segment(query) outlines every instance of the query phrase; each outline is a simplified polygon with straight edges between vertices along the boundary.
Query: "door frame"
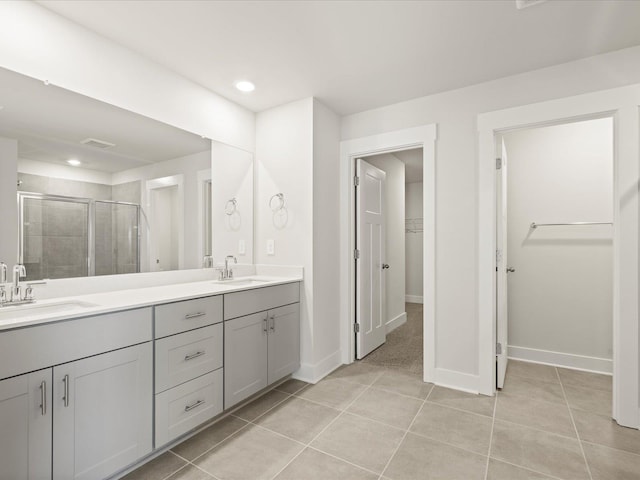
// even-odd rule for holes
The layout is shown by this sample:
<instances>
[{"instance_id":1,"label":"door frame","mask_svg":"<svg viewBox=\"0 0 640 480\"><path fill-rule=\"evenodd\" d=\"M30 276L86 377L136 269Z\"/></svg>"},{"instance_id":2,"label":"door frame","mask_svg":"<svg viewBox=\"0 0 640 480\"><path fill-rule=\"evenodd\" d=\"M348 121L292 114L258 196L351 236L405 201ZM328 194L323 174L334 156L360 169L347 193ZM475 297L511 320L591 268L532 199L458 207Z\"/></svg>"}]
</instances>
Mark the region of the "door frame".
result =
<instances>
[{"instance_id":1,"label":"door frame","mask_svg":"<svg viewBox=\"0 0 640 480\"><path fill-rule=\"evenodd\" d=\"M423 216L424 220L423 269L423 295L424 303L423 316L424 336L423 340L424 358L424 380L430 382L435 381L435 314L436 310L435 299L435 202L436 198L435 185L435 144L437 137L437 128L435 123L426 125L343 141L340 145L340 203L343 207L340 216L340 291L344 293L340 297L340 338L342 363L349 364L355 360L355 334L353 326L355 319L355 264L354 260L355 242L355 195L354 182L356 158L417 148L423 148Z\"/></svg>"},{"instance_id":2,"label":"door frame","mask_svg":"<svg viewBox=\"0 0 640 480\"><path fill-rule=\"evenodd\" d=\"M614 142L613 311L613 417L621 425L636 428L640 427L639 388L639 337L638 320L639 254L638 250L640 202L638 196L638 183L640 176L640 84L596 92L478 115L477 121L478 133L478 274L479 392L488 395L495 395L496 309L495 261L496 197L495 166L495 135L514 129L530 128L612 116L614 123Z\"/></svg>"}]
</instances>

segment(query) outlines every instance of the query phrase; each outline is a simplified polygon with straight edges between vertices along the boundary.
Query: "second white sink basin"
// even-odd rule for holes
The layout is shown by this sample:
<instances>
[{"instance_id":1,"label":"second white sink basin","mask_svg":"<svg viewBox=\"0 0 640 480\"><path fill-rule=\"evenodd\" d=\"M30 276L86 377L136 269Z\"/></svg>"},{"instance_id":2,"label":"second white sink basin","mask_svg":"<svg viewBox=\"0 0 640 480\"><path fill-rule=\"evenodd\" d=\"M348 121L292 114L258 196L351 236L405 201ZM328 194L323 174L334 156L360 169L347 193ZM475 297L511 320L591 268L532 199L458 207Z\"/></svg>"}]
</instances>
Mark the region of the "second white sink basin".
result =
<instances>
[{"instance_id":1,"label":"second white sink basin","mask_svg":"<svg viewBox=\"0 0 640 480\"><path fill-rule=\"evenodd\" d=\"M0 307L0 321L17 319L39 315L49 315L68 311L94 307L98 305L92 303L77 301L68 301L64 302L42 304L34 303L15 306L10 306Z\"/></svg>"},{"instance_id":2,"label":"second white sink basin","mask_svg":"<svg viewBox=\"0 0 640 480\"><path fill-rule=\"evenodd\" d=\"M227 280L221 280L213 282L219 285L242 286L247 286L264 284L270 280L251 278L237 278L239 279Z\"/></svg>"}]
</instances>

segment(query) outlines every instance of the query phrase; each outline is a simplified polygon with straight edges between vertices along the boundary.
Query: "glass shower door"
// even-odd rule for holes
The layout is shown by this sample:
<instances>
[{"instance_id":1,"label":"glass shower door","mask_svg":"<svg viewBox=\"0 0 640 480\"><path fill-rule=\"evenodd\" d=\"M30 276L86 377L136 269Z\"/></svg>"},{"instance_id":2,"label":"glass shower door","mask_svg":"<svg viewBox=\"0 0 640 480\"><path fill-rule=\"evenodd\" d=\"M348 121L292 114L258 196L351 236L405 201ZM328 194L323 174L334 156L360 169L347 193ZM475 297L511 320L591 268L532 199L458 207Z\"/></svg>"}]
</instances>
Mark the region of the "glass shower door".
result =
<instances>
[{"instance_id":1,"label":"glass shower door","mask_svg":"<svg viewBox=\"0 0 640 480\"><path fill-rule=\"evenodd\" d=\"M26 266L27 280L50 279L86 276L89 274L90 201L85 199L72 199L47 195L30 194L21 196L21 214L20 231L21 241L20 262Z\"/></svg>"},{"instance_id":2,"label":"glass shower door","mask_svg":"<svg viewBox=\"0 0 640 480\"><path fill-rule=\"evenodd\" d=\"M138 238L139 206L134 204L110 201L95 201L95 275L106 275L128 273L136 273L140 271L139 264L139 242Z\"/></svg>"}]
</instances>

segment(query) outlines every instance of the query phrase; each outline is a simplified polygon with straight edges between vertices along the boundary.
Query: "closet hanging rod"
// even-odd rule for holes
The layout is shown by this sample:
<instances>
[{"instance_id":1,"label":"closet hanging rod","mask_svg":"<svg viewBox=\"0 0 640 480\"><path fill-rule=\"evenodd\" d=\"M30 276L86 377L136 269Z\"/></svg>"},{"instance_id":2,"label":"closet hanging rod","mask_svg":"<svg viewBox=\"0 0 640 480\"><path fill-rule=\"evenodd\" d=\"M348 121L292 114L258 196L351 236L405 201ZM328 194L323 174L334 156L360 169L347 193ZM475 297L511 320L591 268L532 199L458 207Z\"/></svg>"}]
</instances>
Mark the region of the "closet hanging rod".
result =
<instances>
[{"instance_id":1,"label":"closet hanging rod","mask_svg":"<svg viewBox=\"0 0 640 480\"><path fill-rule=\"evenodd\" d=\"M534 229L538 227L545 226L565 226L586 225L613 225L613 222L581 222L559 223L550 223L544 224L540 223L532 222L530 226L531 229Z\"/></svg>"}]
</instances>

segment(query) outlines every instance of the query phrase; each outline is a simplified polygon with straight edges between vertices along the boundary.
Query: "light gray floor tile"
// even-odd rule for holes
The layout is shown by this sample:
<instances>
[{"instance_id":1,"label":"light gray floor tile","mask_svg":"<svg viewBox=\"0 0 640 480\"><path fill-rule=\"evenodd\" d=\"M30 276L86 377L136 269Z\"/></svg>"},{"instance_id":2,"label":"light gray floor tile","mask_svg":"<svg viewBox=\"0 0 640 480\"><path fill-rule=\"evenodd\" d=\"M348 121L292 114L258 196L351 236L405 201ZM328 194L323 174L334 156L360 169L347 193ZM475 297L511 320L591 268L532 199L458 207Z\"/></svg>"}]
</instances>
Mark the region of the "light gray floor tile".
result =
<instances>
[{"instance_id":1,"label":"light gray floor tile","mask_svg":"<svg viewBox=\"0 0 640 480\"><path fill-rule=\"evenodd\" d=\"M328 406L342 410L348 406L351 402L355 398L367 388L366 386L336 378L326 378L318 383L302 390L298 395L302 398L321 403Z\"/></svg>"},{"instance_id":2,"label":"light gray floor tile","mask_svg":"<svg viewBox=\"0 0 640 480\"><path fill-rule=\"evenodd\" d=\"M557 383L547 382L532 378L514 376L506 377L503 392L513 395L519 395L538 400L566 404L561 384Z\"/></svg>"},{"instance_id":3,"label":"light gray floor tile","mask_svg":"<svg viewBox=\"0 0 640 480\"><path fill-rule=\"evenodd\" d=\"M588 463L592 474L593 480L636 480L640 479L640 456L606 447L583 442L583 446Z\"/></svg>"},{"instance_id":4,"label":"light gray floor tile","mask_svg":"<svg viewBox=\"0 0 640 480\"><path fill-rule=\"evenodd\" d=\"M451 389L435 386L428 397L428 401L488 416L493 416L495 400L495 397L472 394Z\"/></svg>"},{"instance_id":5,"label":"light gray floor tile","mask_svg":"<svg viewBox=\"0 0 640 480\"><path fill-rule=\"evenodd\" d=\"M490 459L489 464L488 472L486 480L549 480L553 478L536 472L499 461L494 459Z\"/></svg>"},{"instance_id":6,"label":"light gray floor tile","mask_svg":"<svg viewBox=\"0 0 640 480\"><path fill-rule=\"evenodd\" d=\"M298 392L309 385L308 383L300 380L294 379L290 379L278 386L276 389L289 394L294 394Z\"/></svg>"},{"instance_id":7,"label":"light gray floor tile","mask_svg":"<svg viewBox=\"0 0 640 480\"><path fill-rule=\"evenodd\" d=\"M558 368L558 372L562 383L565 386L572 386L586 388L591 388L609 391L612 391L612 376L562 368Z\"/></svg>"},{"instance_id":8,"label":"light gray floor tile","mask_svg":"<svg viewBox=\"0 0 640 480\"><path fill-rule=\"evenodd\" d=\"M179 470L187 464L187 462L170 452L166 452L125 476L122 480L160 480L164 479L175 472Z\"/></svg>"},{"instance_id":9,"label":"light gray floor tile","mask_svg":"<svg viewBox=\"0 0 640 480\"><path fill-rule=\"evenodd\" d=\"M258 419L257 423L264 427L304 443L308 443L341 412L335 409L312 402L303 399L292 397L274 408Z\"/></svg>"},{"instance_id":10,"label":"light gray floor tile","mask_svg":"<svg viewBox=\"0 0 640 480\"><path fill-rule=\"evenodd\" d=\"M486 457L455 448L414 434L408 433L397 452L384 472L384 476L394 480L413 480L417 479L424 480L484 480L486 465Z\"/></svg>"},{"instance_id":11,"label":"light gray floor tile","mask_svg":"<svg viewBox=\"0 0 640 480\"><path fill-rule=\"evenodd\" d=\"M377 379L373 385L374 387L422 399L426 398L434 384L423 382L421 378L415 374L407 373L395 370L387 370L381 377Z\"/></svg>"},{"instance_id":12,"label":"light gray floor tile","mask_svg":"<svg viewBox=\"0 0 640 480\"><path fill-rule=\"evenodd\" d=\"M197 468L192 465L188 465L177 472L166 479L167 480L212 480L215 478L203 471Z\"/></svg>"},{"instance_id":13,"label":"light gray floor tile","mask_svg":"<svg viewBox=\"0 0 640 480\"><path fill-rule=\"evenodd\" d=\"M507 376L516 376L535 379L552 383L560 383L556 372L556 368L551 366L532 363L513 360L508 360Z\"/></svg>"},{"instance_id":14,"label":"light gray floor tile","mask_svg":"<svg viewBox=\"0 0 640 480\"><path fill-rule=\"evenodd\" d=\"M462 448L484 455L488 454L491 433L492 419L482 415L462 411L431 403L426 403L420 412L411 428L412 432Z\"/></svg>"},{"instance_id":15,"label":"light gray floor tile","mask_svg":"<svg viewBox=\"0 0 640 480\"><path fill-rule=\"evenodd\" d=\"M578 441L573 439L520 426L496 420L494 426L494 432L492 441L491 454L494 458L550 475L574 480L585 479L589 478L585 462Z\"/></svg>"},{"instance_id":16,"label":"light gray floor tile","mask_svg":"<svg viewBox=\"0 0 640 480\"><path fill-rule=\"evenodd\" d=\"M565 386L564 389L570 407L605 415L611 416L612 412L612 392L605 390L580 388L580 387Z\"/></svg>"},{"instance_id":17,"label":"light gray floor tile","mask_svg":"<svg viewBox=\"0 0 640 480\"><path fill-rule=\"evenodd\" d=\"M194 436L174 447L171 450L182 457L190 461L194 459L243 427L247 425L247 422L232 416L223 419Z\"/></svg>"},{"instance_id":18,"label":"light gray floor tile","mask_svg":"<svg viewBox=\"0 0 640 480\"><path fill-rule=\"evenodd\" d=\"M360 480L378 480L378 475L371 473L345 462L311 448L306 448L303 452L280 473L274 480L325 480L329 479Z\"/></svg>"},{"instance_id":19,"label":"light gray floor tile","mask_svg":"<svg viewBox=\"0 0 640 480\"><path fill-rule=\"evenodd\" d=\"M496 418L514 423L544 430L549 432L572 437L576 437L575 431L571 418L568 406L564 404L542 401L529 397L517 395L511 395L505 392L498 394L496 410Z\"/></svg>"},{"instance_id":20,"label":"light gray floor tile","mask_svg":"<svg viewBox=\"0 0 640 480\"><path fill-rule=\"evenodd\" d=\"M626 451L633 453L640 454L640 431L635 429L628 428L620 426L609 416L601 415L579 410L572 410L575 423L581 440Z\"/></svg>"},{"instance_id":21,"label":"light gray floor tile","mask_svg":"<svg viewBox=\"0 0 640 480\"><path fill-rule=\"evenodd\" d=\"M358 361L348 365L343 365L329 375L329 378L338 378L364 385L370 385L380 377L385 369L382 367Z\"/></svg>"},{"instance_id":22,"label":"light gray floor tile","mask_svg":"<svg viewBox=\"0 0 640 480\"><path fill-rule=\"evenodd\" d=\"M256 426L251 426L242 430L196 460L194 464L222 480L256 480L271 479L295 457L304 447L298 443Z\"/></svg>"},{"instance_id":23,"label":"light gray floor tile","mask_svg":"<svg viewBox=\"0 0 640 480\"><path fill-rule=\"evenodd\" d=\"M247 421L252 421L254 420L269 410L289 397L289 395L283 392L276 390L271 390L271 391L260 397L254 400L250 403L236 411L233 414Z\"/></svg>"},{"instance_id":24,"label":"light gray floor tile","mask_svg":"<svg viewBox=\"0 0 640 480\"><path fill-rule=\"evenodd\" d=\"M396 394L391 392L374 388L370 388L352 404L347 410L348 412L367 417L398 428L407 429L424 401L418 399Z\"/></svg>"},{"instance_id":25,"label":"light gray floor tile","mask_svg":"<svg viewBox=\"0 0 640 480\"><path fill-rule=\"evenodd\" d=\"M311 445L313 447L380 474L402 439L404 432L398 429L345 413L327 428Z\"/></svg>"}]
</instances>

